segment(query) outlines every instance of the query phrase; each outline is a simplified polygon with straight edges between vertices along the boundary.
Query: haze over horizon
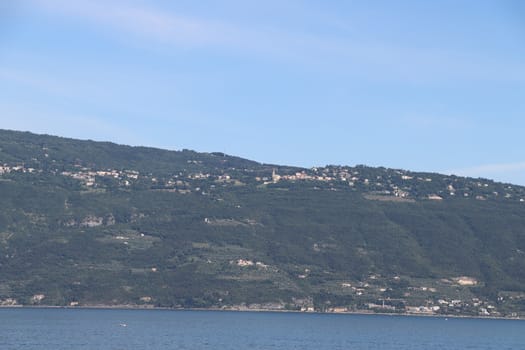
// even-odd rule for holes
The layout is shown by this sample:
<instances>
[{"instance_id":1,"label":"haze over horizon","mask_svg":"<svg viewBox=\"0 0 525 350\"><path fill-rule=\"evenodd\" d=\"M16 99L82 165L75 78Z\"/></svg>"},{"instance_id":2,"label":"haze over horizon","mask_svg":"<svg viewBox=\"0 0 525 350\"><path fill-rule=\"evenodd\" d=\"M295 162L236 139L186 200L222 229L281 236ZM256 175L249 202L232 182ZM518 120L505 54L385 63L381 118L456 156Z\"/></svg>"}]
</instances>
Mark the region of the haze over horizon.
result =
<instances>
[{"instance_id":1,"label":"haze over horizon","mask_svg":"<svg viewBox=\"0 0 525 350\"><path fill-rule=\"evenodd\" d=\"M359 164L483 177L525 186L525 158L522 141L525 122L524 5L518 1L476 1L424 3L414 1L382 2L311 1L263 2L230 0L221 2L107 1L24 0L0 3L0 128L125 144L211 152L218 151L266 163L286 164L308 167L330 164L352 165Z\"/></svg>"}]
</instances>

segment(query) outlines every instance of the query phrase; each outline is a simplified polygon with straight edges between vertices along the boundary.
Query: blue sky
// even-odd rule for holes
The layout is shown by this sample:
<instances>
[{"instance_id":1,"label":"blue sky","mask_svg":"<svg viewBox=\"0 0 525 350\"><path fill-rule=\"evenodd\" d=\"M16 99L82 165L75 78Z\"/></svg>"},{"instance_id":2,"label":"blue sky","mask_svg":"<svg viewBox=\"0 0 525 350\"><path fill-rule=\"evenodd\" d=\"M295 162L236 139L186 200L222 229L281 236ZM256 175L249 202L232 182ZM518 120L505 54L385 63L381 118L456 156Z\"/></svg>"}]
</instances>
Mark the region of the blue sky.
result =
<instances>
[{"instance_id":1,"label":"blue sky","mask_svg":"<svg viewBox=\"0 0 525 350\"><path fill-rule=\"evenodd\" d=\"M79 138L175 149L189 148L199 151L220 151L263 162L311 167L328 164L361 164L484 177L525 185L525 4L520 1L353 1L245 0L201 1L21 0L0 2L0 128L23 130Z\"/></svg>"}]
</instances>

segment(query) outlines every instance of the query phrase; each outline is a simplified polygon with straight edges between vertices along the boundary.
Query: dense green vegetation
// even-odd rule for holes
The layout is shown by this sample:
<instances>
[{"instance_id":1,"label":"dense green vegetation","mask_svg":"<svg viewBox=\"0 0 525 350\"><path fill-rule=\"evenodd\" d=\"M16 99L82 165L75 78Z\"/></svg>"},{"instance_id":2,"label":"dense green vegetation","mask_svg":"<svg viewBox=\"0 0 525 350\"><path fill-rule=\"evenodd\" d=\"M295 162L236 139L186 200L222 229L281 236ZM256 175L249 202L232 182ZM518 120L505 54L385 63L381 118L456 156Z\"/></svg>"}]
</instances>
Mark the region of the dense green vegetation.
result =
<instances>
[{"instance_id":1,"label":"dense green vegetation","mask_svg":"<svg viewBox=\"0 0 525 350\"><path fill-rule=\"evenodd\" d=\"M262 164L222 154L169 151L0 130L0 300L1 304L84 305L142 305L172 307L247 307L273 309L360 310L401 313L422 307L418 312L495 315L525 314L525 188L491 181L381 168L329 166L313 170Z\"/></svg>"}]
</instances>

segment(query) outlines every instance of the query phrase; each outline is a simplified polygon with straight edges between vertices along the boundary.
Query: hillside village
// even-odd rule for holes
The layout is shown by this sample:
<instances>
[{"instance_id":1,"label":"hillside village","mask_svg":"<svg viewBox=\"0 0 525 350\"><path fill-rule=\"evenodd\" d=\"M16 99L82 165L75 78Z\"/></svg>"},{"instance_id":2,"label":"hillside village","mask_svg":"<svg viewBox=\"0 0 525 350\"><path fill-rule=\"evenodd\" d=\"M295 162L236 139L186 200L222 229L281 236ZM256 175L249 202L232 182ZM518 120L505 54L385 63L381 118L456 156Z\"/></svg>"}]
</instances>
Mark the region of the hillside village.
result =
<instances>
[{"instance_id":1,"label":"hillside village","mask_svg":"<svg viewBox=\"0 0 525 350\"><path fill-rule=\"evenodd\" d=\"M498 183L487 179L477 179L455 176L449 176L431 173L415 173L403 170L382 168L334 166L318 167L297 170L266 165L262 165L257 169L243 169L229 168L195 172L183 171L171 175L148 173L141 173L136 170L108 169L97 169L76 165L71 169L61 171L57 168L45 170L20 164L3 164L0 168L0 176L19 174L36 174L47 173L57 176L63 176L77 180L87 189L110 187L132 188L137 187L158 190L176 191L183 194L198 193L205 195L219 187L253 185L259 187L275 188L295 184L310 186L314 189L358 191L364 194L366 199L390 201L431 200L438 201L450 198L465 198L477 200L502 200L525 202L525 187L515 185ZM187 160L188 163L200 164L195 160Z\"/></svg>"}]
</instances>

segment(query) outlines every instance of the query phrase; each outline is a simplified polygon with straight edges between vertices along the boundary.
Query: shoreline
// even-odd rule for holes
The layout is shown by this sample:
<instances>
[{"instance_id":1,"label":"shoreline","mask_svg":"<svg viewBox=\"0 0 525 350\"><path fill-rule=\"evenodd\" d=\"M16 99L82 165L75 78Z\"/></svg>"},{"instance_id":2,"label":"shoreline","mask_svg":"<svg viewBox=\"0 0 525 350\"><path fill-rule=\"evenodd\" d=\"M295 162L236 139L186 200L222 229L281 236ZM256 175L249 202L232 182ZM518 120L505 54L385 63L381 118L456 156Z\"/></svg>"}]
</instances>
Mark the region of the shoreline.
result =
<instances>
[{"instance_id":1,"label":"shoreline","mask_svg":"<svg viewBox=\"0 0 525 350\"><path fill-rule=\"evenodd\" d=\"M466 319L508 320L524 321L525 317L484 316L444 314L431 314L399 313L390 313L368 312L366 310L358 311L334 312L308 311L269 309L259 309L219 308L179 308L132 305L122 304L124 305L93 305L71 306L41 305L0 305L0 309L57 309L110 310L148 310L171 311L205 311L228 312L244 312L267 313L290 313L299 314L322 315L338 315L383 316L420 317Z\"/></svg>"}]
</instances>

